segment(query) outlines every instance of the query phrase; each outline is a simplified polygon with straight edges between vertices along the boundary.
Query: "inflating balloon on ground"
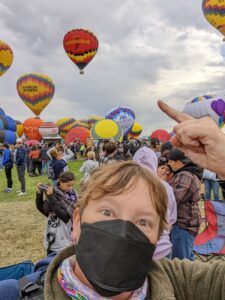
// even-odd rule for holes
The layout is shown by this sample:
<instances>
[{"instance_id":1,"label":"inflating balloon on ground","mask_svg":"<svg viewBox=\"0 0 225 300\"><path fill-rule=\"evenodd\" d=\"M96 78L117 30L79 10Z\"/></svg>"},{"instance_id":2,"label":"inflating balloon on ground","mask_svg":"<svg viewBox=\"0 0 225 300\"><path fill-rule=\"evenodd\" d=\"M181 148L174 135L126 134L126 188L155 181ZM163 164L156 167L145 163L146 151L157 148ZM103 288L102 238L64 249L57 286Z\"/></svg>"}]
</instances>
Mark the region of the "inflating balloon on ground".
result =
<instances>
[{"instance_id":1,"label":"inflating balloon on ground","mask_svg":"<svg viewBox=\"0 0 225 300\"><path fill-rule=\"evenodd\" d=\"M56 137L59 133L59 128L55 123L51 122L44 122L39 128L39 132L42 137Z\"/></svg>"},{"instance_id":2,"label":"inflating balloon on ground","mask_svg":"<svg viewBox=\"0 0 225 300\"><path fill-rule=\"evenodd\" d=\"M95 125L98 121L105 119L103 116L90 116L87 121L89 126L89 129L91 129L91 127Z\"/></svg>"},{"instance_id":3,"label":"inflating balloon on ground","mask_svg":"<svg viewBox=\"0 0 225 300\"><path fill-rule=\"evenodd\" d=\"M170 135L166 130L162 129L157 129L159 130L156 130L151 134L150 139L157 139L161 142L166 142L170 140Z\"/></svg>"},{"instance_id":4,"label":"inflating balloon on ground","mask_svg":"<svg viewBox=\"0 0 225 300\"><path fill-rule=\"evenodd\" d=\"M56 120L56 125L59 126L59 135L64 139L66 134L76 125L76 120L74 118L70 117L65 117L67 118L62 118L57 121Z\"/></svg>"},{"instance_id":5,"label":"inflating balloon on ground","mask_svg":"<svg viewBox=\"0 0 225 300\"><path fill-rule=\"evenodd\" d=\"M139 122L134 122L134 123L131 128L128 134L128 140L131 139L136 139L140 136L142 132L142 128L141 124L137 123Z\"/></svg>"},{"instance_id":6,"label":"inflating balloon on ground","mask_svg":"<svg viewBox=\"0 0 225 300\"><path fill-rule=\"evenodd\" d=\"M87 65L94 57L96 55L98 48L98 40L96 36L91 32L87 30L81 29L74 29L70 31L64 36L64 38L63 43L65 51L67 55L80 70L80 74L83 74L83 70Z\"/></svg>"},{"instance_id":7,"label":"inflating balloon on ground","mask_svg":"<svg viewBox=\"0 0 225 300\"><path fill-rule=\"evenodd\" d=\"M132 109L131 109L127 107L116 107L112 109L106 114L106 119L110 119L116 121L120 126L123 131L124 138L127 135L135 120L135 114Z\"/></svg>"},{"instance_id":8,"label":"inflating balloon on ground","mask_svg":"<svg viewBox=\"0 0 225 300\"><path fill-rule=\"evenodd\" d=\"M44 74L34 73L29 73L31 74L26 74L21 76L18 80L17 83L17 90L19 95L26 106L38 117L48 104L49 104L53 97L55 89L54 83L50 77Z\"/></svg>"},{"instance_id":9,"label":"inflating balloon on ground","mask_svg":"<svg viewBox=\"0 0 225 300\"><path fill-rule=\"evenodd\" d=\"M22 136L24 131L24 127L22 123L23 122L21 122L17 120L15 120L16 125L16 129L17 135L20 139Z\"/></svg>"},{"instance_id":10,"label":"inflating balloon on ground","mask_svg":"<svg viewBox=\"0 0 225 300\"><path fill-rule=\"evenodd\" d=\"M122 141L123 137L123 132L119 124L113 120L109 119L103 119L105 120L98 121L91 129L91 135L93 139L113 139L117 141Z\"/></svg>"},{"instance_id":11,"label":"inflating balloon on ground","mask_svg":"<svg viewBox=\"0 0 225 300\"><path fill-rule=\"evenodd\" d=\"M5 41L0 40L0 76L1 76L9 69L12 64L13 60L13 52L9 45L4 42Z\"/></svg>"},{"instance_id":12,"label":"inflating balloon on ground","mask_svg":"<svg viewBox=\"0 0 225 300\"><path fill-rule=\"evenodd\" d=\"M41 136L39 132L39 128L44 122L44 121L37 117L35 118L30 118L24 121L23 125L24 127L24 135L30 140L35 140L40 141L42 137Z\"/></svg>"},{"instance_id":13,"label":"inflating balloon on ground","mask_svg":"<svg viewBox=\"0 0 225 300\"><path fill-rule=\"evenodd\" d=\"M91 135L90 134L90 130L86 128L82 127L75 127L77 128L73 128L66 134L65 139L65 143L68 144L76 142L78 140L79 140L81 144L85 144L87 139L89 139Z\"/></svg>"}]
</instances>

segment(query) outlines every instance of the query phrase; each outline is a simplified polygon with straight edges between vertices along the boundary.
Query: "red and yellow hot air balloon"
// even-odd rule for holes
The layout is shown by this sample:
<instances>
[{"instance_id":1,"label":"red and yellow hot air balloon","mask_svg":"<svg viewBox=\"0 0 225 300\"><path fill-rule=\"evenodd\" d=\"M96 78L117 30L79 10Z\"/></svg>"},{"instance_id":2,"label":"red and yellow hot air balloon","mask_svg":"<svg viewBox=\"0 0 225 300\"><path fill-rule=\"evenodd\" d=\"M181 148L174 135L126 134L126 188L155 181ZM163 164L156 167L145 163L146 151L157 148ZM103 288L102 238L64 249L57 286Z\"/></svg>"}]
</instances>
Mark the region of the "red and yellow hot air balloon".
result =
<instances>
[{"instance_id":1,"label":"red and yellow hot air balloon","mask_svg":"<svg viewBox=\"0 0 225 300\"><path fill-rule=\"evenodd\" d=\"M12 50L4 41L0 40L0 76L2 76L10 67L13 61L13 52Z\"/></svg>"},{"instance_id":2,"label":"red and yellow hot air balloon","mask_svg":"<svg viewBox=\"0 0 225 300\"><path fill-rule=\"evenodd\" d=\"M225 4L224 0L203 0L202 5L203 13L205 17L208 22L225 36Z\"/></svg>"},{"instance_id":3,"label":"red and yellow hot air balloon","mask_svg":"<svg viewBox=\"0 0 225 300\"><path fill-rule=\"evenodd\" d=\"M63 43L65 51L68 56L77 66L80 70L80 74L84 74L83 70L92 59L93 59L97 52L98 48L98 40L96 36L91 32L87 30L81 29L74 29L70 31L64 36L64 38Z\"/></svg>"},{"instance_id":4,"label":"red and yellow hot air balloon","mask_svg":"<svg viewBox=\"0 0 225 300\"><path fill-rule=\"evenodd\" d=\"M33 118L30 118L24 121L23 125L24 127L24 133L26 137L30 140L35 140L40 141L42 137L41 136L39 132L39 128L44 122L44 121L37 117Z\"/></svg>"},{"instance_id":5,"label":"red and yellow hot air balloon","mask_svg":"<svg viewBox=\"0 0 225 300\"><path fill-rule=\"evenodd\" d=\"M32 73L23 75L18 79L17 84L17 90L19 95L27 107L38 117L45 107L49 104L53 97L55 89L54 83L50 77L44 74L35 73Z\"/></svg>"}]
</instances>

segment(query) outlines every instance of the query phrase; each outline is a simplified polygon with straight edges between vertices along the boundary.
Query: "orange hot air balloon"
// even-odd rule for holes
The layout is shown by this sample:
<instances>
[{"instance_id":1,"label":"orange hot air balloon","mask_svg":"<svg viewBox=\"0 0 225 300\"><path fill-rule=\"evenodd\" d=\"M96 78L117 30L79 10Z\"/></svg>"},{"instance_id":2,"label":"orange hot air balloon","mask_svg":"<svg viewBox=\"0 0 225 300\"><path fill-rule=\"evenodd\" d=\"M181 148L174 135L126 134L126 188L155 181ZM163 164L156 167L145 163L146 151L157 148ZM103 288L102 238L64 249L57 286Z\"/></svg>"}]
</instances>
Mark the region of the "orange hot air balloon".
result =
<instances>
[{"instance_id":1,"label":"orange hot air balloon","mask_svg":"<svg viewBox=\"0 0 225 300\"><path fill-rule=\"evenodd\" d=\"M37 117L33 118L30 118L24 121L23 125L24 127L24 133L27 138L31 140L35 140L40 141L42 137L41 136L39 132L39 128L44 122L44 121Z\"/></svg>"},{"instance_id":2,"label":"orange hot air balloon","mask_svg":"<svg viewBox=\"0 0 225 300\"><path fill-rule=\"evenodd\" d=\"M81 74L85 73L82 71L92 59L93 59L97 52L98 48L98 40L95 35L91 32L87 30L81 29L75 29L73 30L68 32L64 37L63 43L65 51L68 56L77 66L80 70L80 74Z\"/></svg>"}]
</instances>

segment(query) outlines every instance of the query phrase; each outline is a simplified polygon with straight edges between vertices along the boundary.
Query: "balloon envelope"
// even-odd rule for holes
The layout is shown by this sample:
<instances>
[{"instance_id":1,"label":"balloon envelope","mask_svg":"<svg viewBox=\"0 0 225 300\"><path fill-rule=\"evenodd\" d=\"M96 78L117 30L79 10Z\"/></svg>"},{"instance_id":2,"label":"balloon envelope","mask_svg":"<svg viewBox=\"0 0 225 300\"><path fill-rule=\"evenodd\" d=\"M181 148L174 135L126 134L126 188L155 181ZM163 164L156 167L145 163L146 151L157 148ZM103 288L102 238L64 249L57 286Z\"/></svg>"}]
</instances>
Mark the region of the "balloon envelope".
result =
<instances>
[{"instance_id":1,"label":"balloon envelope","mask_svg":"<svg viewBox=\"0 0 225 300\"><path fill-rule=\"evenodd\" d=\"M54 84L51 78L48 76L44 74L34 73L29 73L31 74L26 74L20 77L17 82L17 90L19 95L23 101L26 106L36 115L39 116L40 114L43 110L50 102L51 101L54 94L55 88Z\"/></svg>"},{"instance_id":2,"label":"balloon envelope","mask_svg":"<svg viewBox=\"0 0 225 300\"><path fill-rule=\"evenodd\" d=\"M216 123L218 126L222 128L224 124L225 103L225 96L216 96L212 98L208 98L208 99L203 96L204 97L203 99L199 101L195 101L198 97L194 99L190 102L186 104L184 108L184 112L191 116L195 118L201 118L207 116L211 117Z\"/></svg>"},{"instance_id":3,"label":"balloon envelope","mask_svg":"<svg viewBox=\"0 0 225 300\"><path fill-rule=\"evenodd\" d=\"M16 124L14 120L10 117L6 115L0 115L0 130L4 129L14 131L16 131Z\"/></svg>"},{"instance_id":4,"label":"balloon envelope","mask_svg":"<svg viewBox=\"0 0 225 300\"><path fill-rule=\"evenodd\" d=\"M166 130L160 129L158 130L157 130L152 133L150 138L153 139L157 139L162 142L166 142L170 140L170 135Z\"/></svg>"},{"instance_id":5,"label":"balloon envelope","mask_svg":"<svg viewBox=\"0 0 225 300\"><path fill-rule=\"evenodd\" d=\"M16 133L14 131L6 130L0 130L0 143L7 143L11 145L16 144Z\"/></svg>"},{"instance_id":6,"label":"balloon envelope","mask_svg":"<svg viewBox=\"0 0 225 300\"><path fill-rule=\"evenodd\" d=\"M140 136L142 132L142 128L141 124L137 123L139 122L134 122L134 123L131 128L128 134L128 139L136 139Z\"/></svg>"},{"instance_id":7,"label":"balloon envelope","mask_svg":"<svg viewBox=\"0 0 225 300\"><path fill-rule=\"evenodd\" d=\"M30 140L35 140L39 141L41 140L41 136L39 132L39 127L45 122L39 118L30 118L26 120L25 120L23 124L24 126L24 133L26 137Z\"/></svg>"},{"instance_id":8,"label":"balloon envelope","mask_svg":"<svg viewBox=\"0 0 225 300\"><path fill-rule=\"evenodd\" d=\"M0 40L0 76L2 76L10 67L13 61L13 53L11 48L5 42Z\"/></svg>"},{"instance_id":9,"label":"balloon envelope","mask_svg":"<svg viewBox=\"0 0 225 300\"><path fill-rule=\"evenodd\" d=\"M17 130L17 134L19 138L22 137L24 131L24 127L22 123L22 122L15 120Z\"/></svg>"},{"instance_id":10,"label":"balloon envelope","mask_svg":"<svg viewBox=\"0 0 225 300\"><path fill-rule=\"evenodd\" d=\"M50 122L46 122L42 124L39 128L39 132L42 137L51 137L55 136L54 137L58 135L59 131L59 127L54 123Z\"/></svg>"},{"instance_id":11,"label":"balloon envelope","mask_svg":"<svg viewBox=\"0 0 225 300\"><path fill-rule=\"evenodd\" d=\"M0 115L4 115L5 113L3 109L1 107L0 109Z\"/></svg>"},{"instance_id":12,"label":"balloon envelope","mask_svg":"<svg viewBox=\"0 0 225 300\"><path fill-rule=\"evenodd\" d=\"M57 121L56 124L59 128L59 132L60 136L64 139L66 134L72 129L75 124L76 126L76 120L74 118L66 117L67 118L62 118Z\"/></svg>"},{"instance_id":13,"label":"balloon envelope","mask_svg":"<svg viewBox=\"0 0 225 300\"><path fill-rule=\"evenodd\" d=\"M90 116L87 121L88 121L89 128L91 129L91 127L97 123L99 121L105 119L103 116Z\"/></svg>"},{"instance_id":14,"label":"balloon envelope","mask_svg":"<svg viewBox=\"0 0 225 300\"><path fill-rule=\"evenodd\" d=\"M127 107L116 107L112 109L106 114L106 119L111 119L117 122L120 126L123 131L124 136L126 136L127 135L135 120L135 116L134 111Z\"/></svg>"},{"instance_id":15,"label":"balloon envelope","mask_svg":"<svg viewBox=\"0 0 225 300\"><path fill-rule=\"evenodd\" d=\"M225 35L225 5L224 1L218 0L203 0L202 5L203 13L206 19L210 24L224 35Z\"/></svg>"},{"instance_id":16,"label":"balloon envelope","mask_svg":"<svg viewBox=\"0 0 225 300\"><path fill-rule=\"evenodd\" d=\"M78 138L79 139L81 144L85 144L87 139L91 138L90 137L90 130L86 128L82 127L75 127L77 128L73 128L66 134L65 139L65 143L67 144L75 142Z\"/></svg>"},{"instance_id":17,"label":"balloon envelope","mask_svg":"<svg viewBox=\"0 0 225 300\"><path fill-rule=\"evenodd\" d=\"M97 139L113 139L117 141L121 141L123 138L123 132L119 124L116 122L112 120L108 119L103 119L105 120L98 121L91 129L91 134L92 138Z\"/></svg>"},{"instance_id":18,"label":"balloon envelope","mask_svg":"<svg viewBox=\"0 0 225 300\"><path fill-rule=\"evenodd\" d=\"M98 41L95 35L91 32L87 30L81 29L74 29L70 31L64 36L64 38L63 43L65 51L67 55L77 66L80 70L83 70L87 65L94 57L96 55L98 48Z\"/></svg>"}]
</instances>

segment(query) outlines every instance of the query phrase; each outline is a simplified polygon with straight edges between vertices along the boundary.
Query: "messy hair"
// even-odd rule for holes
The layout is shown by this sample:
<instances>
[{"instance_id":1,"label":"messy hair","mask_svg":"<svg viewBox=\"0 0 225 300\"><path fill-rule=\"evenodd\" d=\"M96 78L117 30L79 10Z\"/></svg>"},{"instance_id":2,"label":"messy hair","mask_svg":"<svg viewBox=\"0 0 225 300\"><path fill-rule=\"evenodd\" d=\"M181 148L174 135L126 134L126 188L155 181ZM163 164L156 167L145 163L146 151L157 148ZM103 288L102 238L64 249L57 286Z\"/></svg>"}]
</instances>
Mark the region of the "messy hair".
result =
<instances>
[{"instance_id":1,"label":"messy hair","mask_svg":"<svg viewBox=\"0 0 225 300\"><path fill-rule=\"evenodd\" d=\"M83 188L80 197L78 204L80 210L80 214L82 214L89 201L96 200L96 201L101 198L105 195L117 195L128 190L133 186L135 186L137 180L141 179L145 182L149 189L149 193L154 207L157 213L160 218L159 231L159 237L165 227L166 228L167 223L166 219L167 207L167 194L165 188L158 178L151 173L148 169L141 166L133 161L127 161L115 164L109 165L105 165L93 171L91 176Z\"/></svg>"}]
</instances>

